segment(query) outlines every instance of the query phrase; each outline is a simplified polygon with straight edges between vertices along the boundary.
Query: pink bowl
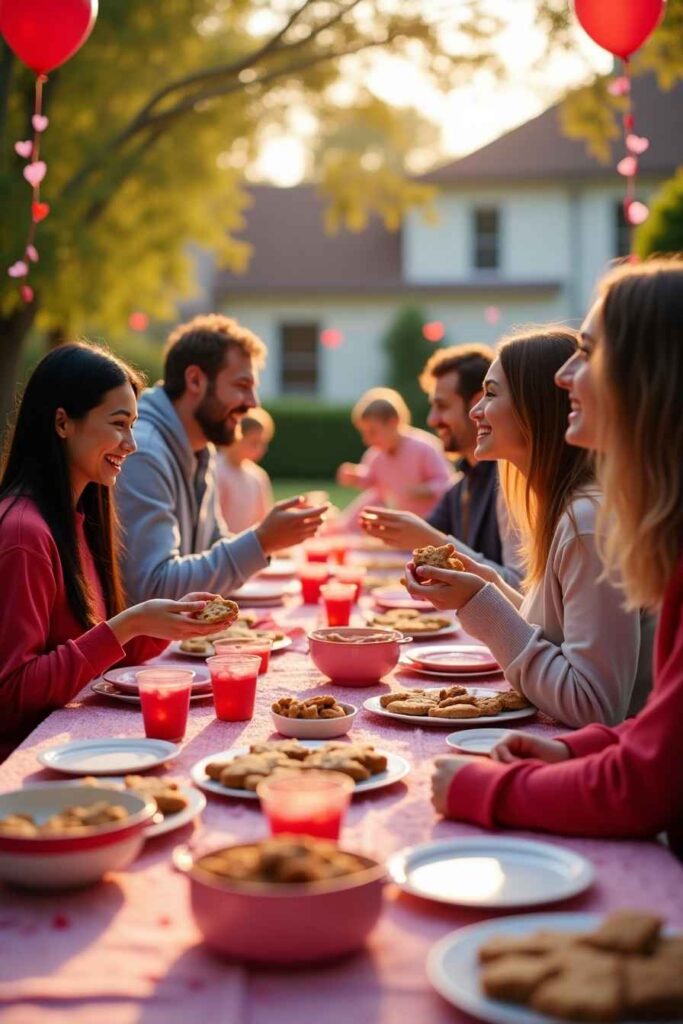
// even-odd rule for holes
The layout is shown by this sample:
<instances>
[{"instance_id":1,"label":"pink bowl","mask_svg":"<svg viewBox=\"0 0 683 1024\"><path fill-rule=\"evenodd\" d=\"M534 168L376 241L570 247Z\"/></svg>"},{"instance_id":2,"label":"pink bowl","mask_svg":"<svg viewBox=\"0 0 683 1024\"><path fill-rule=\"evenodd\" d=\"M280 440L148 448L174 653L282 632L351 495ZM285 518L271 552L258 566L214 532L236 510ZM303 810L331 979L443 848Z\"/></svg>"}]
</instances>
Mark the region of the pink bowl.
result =
<instances>
[{"instance_id":1,"label":"pink bowl","mask_svg":"<svg viewBox=\"0 0 683 1024\"><path fill-rule=\"evenodd\" d=\"M308 635L310 655L317 668L331 679L340 684L351 686L368 686L374 684L393 669L398 662L400 654L400 643L404 641L403 634L398 631L364 627L328 627L316 630ZM330 641L326 638L330 634L340 634L346 636L357 637L375 634L385 634L389 639L376 642L357 644Z\"/></svg>"},{"instance_id":2,"label":"pink bowl","mask_svg":"<svg viewBox=\"0 0 683 1024\"><path fill-rule=\"evenodd\" d=\"M182 855L176 857L176 865L186 872L190 882L191 906L197 924L207 945L214 951L232 960L268 964L310 963L349 953L361 947L381 913L384 867L370 858L360 857L367 865L366 869L351 875L322 882L294 884L243 883L227 881L205 871L193 863L185 864Z\"/></svg>"}]
</instances>

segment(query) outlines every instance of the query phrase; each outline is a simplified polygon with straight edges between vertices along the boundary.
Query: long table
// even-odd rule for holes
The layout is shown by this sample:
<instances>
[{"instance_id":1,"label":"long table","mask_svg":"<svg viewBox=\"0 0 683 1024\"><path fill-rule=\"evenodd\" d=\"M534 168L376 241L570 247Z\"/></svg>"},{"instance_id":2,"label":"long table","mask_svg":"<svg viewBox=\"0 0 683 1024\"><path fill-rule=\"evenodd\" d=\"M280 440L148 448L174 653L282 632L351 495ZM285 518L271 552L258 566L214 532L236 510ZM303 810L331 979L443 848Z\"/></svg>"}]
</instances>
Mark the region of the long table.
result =
<instances>
[{"instance_id":1,"label":"long table","mask_svg":"<svg viewBox=\"0 0 683 1024\"><path fill-rule=\"evenodd\" d=\"M458 926L486 919L493 914L421 901L387 886L382 916L365 949L342 961L312 968L284 969L255 968L221 962L204 948L190 913L187 880L172 868L171 855L177 843L201 841L203 847L261 838L268 830L256 803L210 796L200 823L147 842L139 859L128 869L87 890L49 895L0 889L0 1018L4 1024L178 1024L196 1020L202 1024L392 1024L402 1021L443 1024L473 1020L445 1002L430 987L424 966L431 945ZM381 719L361 711L350 735L404 755L412 767L405 781L354 799L341 837L343 846L384 858L403 847L432 839L479 834L480 829L439 818L430 801L431 762L435 755L449 752L444 740L449 731ZM614 841L545 837L547 841L575 850L593 862L597 880L590 890L551 909L602 912L625 906L649 907L661 913L672 926L683 927L683 868L670 852L656 841ZM329 692L355 705L394 686L426 684L400 668L380 685L354 690L329 684L315 668L299 639L289 651L272 657L270 670L260 683L255 716L250 723L218 723L210 701L192 704L187 736L179 757L167 766L168 775L187 777L193 764L206 755L273 736L269 708L275 696ZM84 738L142 735L140 709L99 699L87 686L70 705L51 714L0 767L0 787L4 791L57 776L40 768L36 753L58 743ZM312 626L316 612L294 605L275 613L285 628ZM559 731L549 720L540 716L519 727L548 734Z\"/></svg>"}]
</instances>

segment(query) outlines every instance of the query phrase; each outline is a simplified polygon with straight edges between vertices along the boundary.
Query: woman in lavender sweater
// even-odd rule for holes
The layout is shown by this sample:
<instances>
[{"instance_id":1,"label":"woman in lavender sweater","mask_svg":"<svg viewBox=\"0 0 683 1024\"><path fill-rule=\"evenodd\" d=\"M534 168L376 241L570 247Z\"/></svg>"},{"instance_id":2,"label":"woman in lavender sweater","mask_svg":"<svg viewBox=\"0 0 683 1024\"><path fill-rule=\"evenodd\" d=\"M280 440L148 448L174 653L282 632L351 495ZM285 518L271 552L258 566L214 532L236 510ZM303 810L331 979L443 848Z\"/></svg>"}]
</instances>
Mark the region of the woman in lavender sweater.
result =
<instances>
[{"instance_id":1,"label":"woman in lavender sweater","mask_svg":"<svg viewBox=\"0 0 683 1024\"><path fill-rule=\"evenodd\" d=\"M437 608L455 608L465 629L490 647L511 685L540 709L567 726L578 727L594 722L613 725L640 709L650 688L653 625L635 610L624 610L622 594L601 577L603 568L596 549L596 520L600 501L590 453L568 445L564 438L569 410L568 394L554 386L554 374L576 350L578 336L571 330L550 327L505 339L486 377L483 398L469 413L478 426L476 459L501 461L501 480L508 507L525 540L526 579L522 595L506 585L496 572L460 554L468 571L444 576L428 568L408 569L408 588L414 596L428 597Z\"/></svg>"}]
</instances>

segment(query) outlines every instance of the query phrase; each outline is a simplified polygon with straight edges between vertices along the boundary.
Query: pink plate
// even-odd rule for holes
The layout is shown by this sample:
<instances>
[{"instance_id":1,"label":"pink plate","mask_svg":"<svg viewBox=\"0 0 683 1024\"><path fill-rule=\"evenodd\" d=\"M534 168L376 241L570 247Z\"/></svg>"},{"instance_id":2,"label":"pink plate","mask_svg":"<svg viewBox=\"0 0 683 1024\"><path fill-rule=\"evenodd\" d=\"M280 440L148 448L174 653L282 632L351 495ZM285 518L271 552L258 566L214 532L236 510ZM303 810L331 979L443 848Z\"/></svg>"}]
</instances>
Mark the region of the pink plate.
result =
<instances>
[{"instance_id":1,"label":"pink plate","mask_svg":"<svg viewBox=\"0 0 683 1024\"><path fill-rule=\"evenodd\" d=\"M181 667L186 670L185 666L166 664L157 666L148 664L144 665L110 669L103 673L103 678L117 687L118 690L124 693L137 695L138 691L137 673L140 669L153 667L166 668ZM209 669L204 666L192 669L194 676L191 689L192 694L211 693L211 685Z\"/></svg>"},{"instance_id":2,"label":"pink plate","mask_svg":"<svg viewBox=\"0 0 683 1024\"><path fill-rule=\"evenodd\" d=\"M462 673L474 672L478 673L500 671L500 666L488 648L480 645L468 644L425 647L406 653L406 659L416 666L435 671Z\"/></svg>"},{"instance_id":3,"label":"pink plate","mask_svg":"<svg viewBox=\"0 0 683 1024\"><path fill-rule=\"evenodd\" d=\"M428 600L422 601L416 600L408 596L406 591L401 587L388 586L377 588L373 590L372 595L373 600L378 607L388 610L397 609L408 609L420 611L431 611L437 614L433 605Z\"/></svg>"}]
</instances>

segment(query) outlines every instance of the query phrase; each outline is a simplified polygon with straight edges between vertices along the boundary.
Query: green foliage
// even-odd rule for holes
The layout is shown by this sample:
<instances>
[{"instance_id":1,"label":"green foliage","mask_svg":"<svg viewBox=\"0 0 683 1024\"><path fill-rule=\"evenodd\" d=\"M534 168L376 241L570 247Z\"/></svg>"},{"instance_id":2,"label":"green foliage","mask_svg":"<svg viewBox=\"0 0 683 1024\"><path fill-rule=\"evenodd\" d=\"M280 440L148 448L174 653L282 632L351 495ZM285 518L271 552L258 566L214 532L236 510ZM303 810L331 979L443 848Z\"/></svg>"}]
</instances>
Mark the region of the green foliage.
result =
<instances>
[{"instance_id":1,"label":"green foliage","mask_svg":"<svg viewBox=\"0 0 683 1024\"><path fill-rule=\"evenodd\" d=\"M425 364L437 346L425 340L422 331L426 318L424 311L417 307L407 306L400 310L383 340L383 348L387 355L388 371L387 385L400 393L406 402L411 412L414 425L420 427L424 426L429 406L427 397L420 387L418 378Z\"/></svg>"},{"instance_id":2,"label":"green foliage","mask_svg":"<svg viewBox=\"0 0 683 1024\"><path fill-rule=\"evenodd\" d=\"M288 399L280 401L267 401L265 405L275 421L275 435L262 465L272 477L323 479L333 478L338 465L345 461L358 461L364 450L358 433L351 423L349 406L337 406L325 405L311 400Z\"/></svg>"},{"instance_id":3,"label":"green foliage","mask_svg":"<svg viewBox=\"0 0 683 1024\"><path fill-rule=\"evenodd\" d=\"M683 168L674 177L665 183L651 200L649 217L635 232L635 251L642 260L655 254L683 253Z\"/></svg>"}]
</instances>

